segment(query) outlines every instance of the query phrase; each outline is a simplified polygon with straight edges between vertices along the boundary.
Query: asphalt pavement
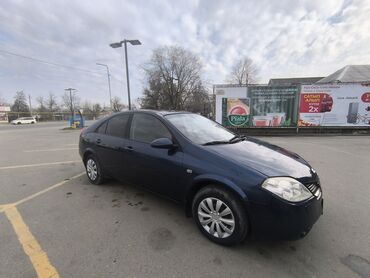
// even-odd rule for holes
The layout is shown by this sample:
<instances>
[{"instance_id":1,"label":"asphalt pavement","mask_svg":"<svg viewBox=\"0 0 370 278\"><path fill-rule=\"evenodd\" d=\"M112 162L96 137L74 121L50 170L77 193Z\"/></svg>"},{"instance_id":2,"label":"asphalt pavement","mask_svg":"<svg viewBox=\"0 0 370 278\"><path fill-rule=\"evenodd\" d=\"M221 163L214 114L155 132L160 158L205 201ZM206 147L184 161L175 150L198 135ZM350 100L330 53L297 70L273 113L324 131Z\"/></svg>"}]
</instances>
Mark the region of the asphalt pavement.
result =
<instances>
[{"instance_id":1,"label":"asphalt pavement","mask_svg":"<svg viewBox=\"0 0 370 278\"><path fill-rule=\"evenodd\" d=\"M221 247L207 240L197 229L191 218L186 218L182 207L131 185L112 181L100 186L89 184L78 151L79 130L61 130L67 123L39 123L34 125L20 126L0 125L0 277L250 277L370 277L370 136L304 137L267 137L263 139L298 153L311 163L320 176L324 195L324 214L305 238L297 241L248 241L237 247Z\"/></svg>"}]
</instances>

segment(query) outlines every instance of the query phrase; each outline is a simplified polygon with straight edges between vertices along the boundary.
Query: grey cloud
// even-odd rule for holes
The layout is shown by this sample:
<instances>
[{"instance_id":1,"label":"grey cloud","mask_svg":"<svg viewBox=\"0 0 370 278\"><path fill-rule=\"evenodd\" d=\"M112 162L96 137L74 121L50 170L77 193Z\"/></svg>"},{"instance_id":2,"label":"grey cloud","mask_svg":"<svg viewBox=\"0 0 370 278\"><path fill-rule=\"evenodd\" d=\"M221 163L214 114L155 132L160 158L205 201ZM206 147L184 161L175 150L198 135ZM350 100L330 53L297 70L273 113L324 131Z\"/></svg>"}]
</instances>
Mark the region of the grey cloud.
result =
<instances>
[{"instance_id":1,"label":"grey cloud","mask_svg":"<svg viewBox=\"0 0 370 278\"><path fill-rule=\"evenodd\" d=\"M199 55L204 66L204 78L210 82L223 83L232 64L242 55L248 55L259 65L261 82L266 82L270 77L304 75L326 75L345 64L370 62L368 29L370 29L370 3L364 0L344 1L331 0L325 1L319 0L301 1L289 0L271 1L267 0L240 1L151 1L16 1L4 0L0 5L0 49L6 50L59 63L88 69L97 73L91 74L29 62L23 59L0 54L0 93L9 99L16 90L23 89L36 97L51 91L60 95L65 87L77 87L82 98L107 102L106 92L107 88L105 71L95 66L95 62L102 62L110 65L113 76L113 94L123 98L125 94L125 84L122 49L111 49L107 44L125 38L139 38L144 45L129 48L130 73L134 98L141 96L143 75L140 67L150 56L153 49L164 44L177 44L190 49Z\"/></svg>"}]
</instances>

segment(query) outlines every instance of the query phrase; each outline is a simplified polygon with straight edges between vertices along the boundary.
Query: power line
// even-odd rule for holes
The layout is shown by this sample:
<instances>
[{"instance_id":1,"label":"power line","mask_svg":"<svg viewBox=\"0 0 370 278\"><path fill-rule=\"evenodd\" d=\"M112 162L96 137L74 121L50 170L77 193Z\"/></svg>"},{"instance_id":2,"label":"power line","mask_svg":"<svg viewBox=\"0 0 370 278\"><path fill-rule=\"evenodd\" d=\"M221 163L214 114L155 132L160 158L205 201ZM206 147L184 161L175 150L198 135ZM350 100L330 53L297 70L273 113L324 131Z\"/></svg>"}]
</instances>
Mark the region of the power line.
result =
<instances>
[{"instance_id":1,"label":"power line","mask_svg":"<svg viewBox=\"0 0 370 278\"><path fill-rule=\"evenodd\" d=\"M58 67L60 67L77 70L80 71L93 74L101 74L100 72L92 71L85 69L75 67L58 63L46 61L47 60L43 60L36 58L15 53L0 49L0 53L4 53L5 54L14 56L30 60L36 62L42 63Z\"/></svg>"},{"instance_id":2,"label":"power line","mask_svg":"<svg viewBox=\"0 0 370 278\"><path fill-rule=\"evenodd\" d=\"M101 75L103 74L99 71L93 71L86 69L79 68L71 66L58 63L51 62L44 60L39 59L15 53L0 49L0 53L2 53L18 57L30 60L34 62L42 63L54 66L59 67L77 70L80 71L87 73L93 74L97 74ZM117 82L121 84L124 84L124 82L118 78L111 74L110 76Z\"/></svg>"}]
</instances>

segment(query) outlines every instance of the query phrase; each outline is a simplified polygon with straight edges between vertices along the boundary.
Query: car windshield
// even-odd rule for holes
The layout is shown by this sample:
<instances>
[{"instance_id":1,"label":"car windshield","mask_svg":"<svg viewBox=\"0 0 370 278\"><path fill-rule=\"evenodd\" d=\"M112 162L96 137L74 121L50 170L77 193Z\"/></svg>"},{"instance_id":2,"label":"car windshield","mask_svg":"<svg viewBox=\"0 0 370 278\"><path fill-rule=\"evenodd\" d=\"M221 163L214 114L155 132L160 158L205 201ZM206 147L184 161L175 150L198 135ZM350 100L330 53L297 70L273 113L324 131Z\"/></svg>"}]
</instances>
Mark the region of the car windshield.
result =
<instances>
[{"instance_id":1,"label":"car windshield","mask_svg":"<svg viewBox=\"0 0 370 278\"><path fill-rule=\"evenodd\" d=\"M217 123L197 114L182 114L170 114L165 116L183 135L189 139L194 143L199 144L207 144L213 142L224 143L228 143L235 135Z\"/></svg>"}]
</instances>

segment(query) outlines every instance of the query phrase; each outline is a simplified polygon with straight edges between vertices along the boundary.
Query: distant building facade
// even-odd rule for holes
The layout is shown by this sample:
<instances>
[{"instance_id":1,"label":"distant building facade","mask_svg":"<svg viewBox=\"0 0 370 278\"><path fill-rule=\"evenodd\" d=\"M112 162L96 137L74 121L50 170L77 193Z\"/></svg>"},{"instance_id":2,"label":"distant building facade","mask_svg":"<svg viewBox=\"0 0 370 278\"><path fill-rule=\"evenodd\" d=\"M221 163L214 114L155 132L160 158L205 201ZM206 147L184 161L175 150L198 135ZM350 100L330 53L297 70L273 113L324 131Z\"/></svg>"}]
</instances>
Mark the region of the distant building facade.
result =
<instances>
[{"instance_id":1,"label":"distant building facade","mask_svg":"<svg viewBox=\"0 0 370 278\"><path fill-rule=\"evenodd\" d=\"M11 110L10 106L0 106L0 122L8 122L8 112L12 111Z\"/></svg>"}]
</instances>

